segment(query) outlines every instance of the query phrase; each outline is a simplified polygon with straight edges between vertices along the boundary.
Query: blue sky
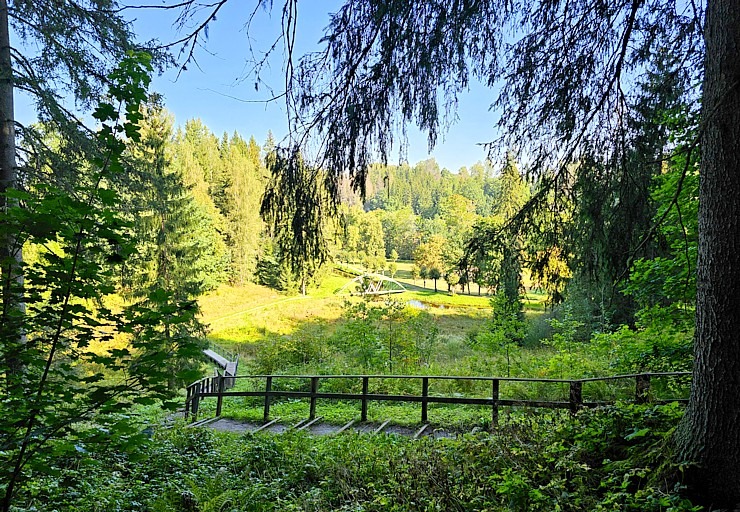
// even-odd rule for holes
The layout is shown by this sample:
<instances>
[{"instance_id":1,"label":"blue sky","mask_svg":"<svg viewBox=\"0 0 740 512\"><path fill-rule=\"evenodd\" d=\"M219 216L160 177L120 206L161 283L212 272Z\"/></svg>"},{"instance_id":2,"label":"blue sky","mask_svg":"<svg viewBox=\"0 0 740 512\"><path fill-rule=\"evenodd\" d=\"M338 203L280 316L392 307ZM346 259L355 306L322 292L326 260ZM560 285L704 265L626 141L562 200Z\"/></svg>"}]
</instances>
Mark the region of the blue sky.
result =
<instances>
[{"instance_id":1,"label":"blue sky","mask_svg":"<svg viewBox=\"0 0 740 512\"><path fill-rule=\"evenodd\" d=\"M287 133L287 117L283 100L264 103L272 94L265 86L255 92L254 79L244 78L250 43L256 51L265 51L279 34L282 2L275 2L275 10L271 13L261 12L249 31L249 40L244 26L254 3L232 0L227 2L215 21L210 24L207 39L196 52L197 65L193 64L180 74L174 69L154 78L151 89L164 95L166 108L174 114L177 124L182 125L187 119L200 118L218 137L224 132L238 131L243 137L253 135L261 144L270 129L278 141ZM407 161L413 164L432 155L442 167L455 171L485 158L485 149L477 144L493 139L495 116L488 109L494 94L479 84L473 84L469 93L460 98L458 109L459 120L447 131L440 134L436 148L429 155L425 135L410 127ZM308 0L298 4L297 55L315 49L329 20L329 13L341 3L336 0ZM178 37L172 13L160 10L134 10L128 12L140 41L155 38L163 42L176 41ZM269 69L262 73L262 80L278 93L283 91L283 48L280 44ZM19 118L23 119L27 107L22 100L18 102ZM398 163L400 151L396 148L389 158L390 163Z\"/></svg>"}]
</instances>

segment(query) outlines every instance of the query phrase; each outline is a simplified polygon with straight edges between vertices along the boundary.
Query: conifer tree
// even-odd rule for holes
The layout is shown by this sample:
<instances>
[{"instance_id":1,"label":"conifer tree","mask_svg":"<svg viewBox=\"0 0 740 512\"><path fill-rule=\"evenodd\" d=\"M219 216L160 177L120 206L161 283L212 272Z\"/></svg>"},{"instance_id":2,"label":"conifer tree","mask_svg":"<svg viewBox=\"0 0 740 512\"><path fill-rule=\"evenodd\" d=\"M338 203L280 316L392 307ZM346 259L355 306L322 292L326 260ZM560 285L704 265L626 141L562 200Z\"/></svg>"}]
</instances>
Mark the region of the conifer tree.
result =
<instances>
[{"instance_id":1,"label":"conifer tree","mask_svg":"<svg viewBox=\"0 0 740 512\"><path fill-rule=\"evenodd\" d=\"M232 282L236 284L243 284L254 279L255 270L261 246L261 240L264 230L264 224L259 214L260 203L265 187L263 176L265 171L260 159L260 149L253 137L247 143L235 132L232 137L223 144L221 151L224 171L231 185L227 188L228 207L225 213L229 226L230 273Z\"/></svg>"},{"instance_id":2,"label":"conifer tree","mask_svg":"<svg viewBox=\"0 0 740 512\"><path fill-rule=\"evenodd\" d=\"M206 347L205 328L198 319L197 296L219 284L212 277L223 273L223 259L213 251L215 242L221 238L210 221L183 182L183 178L171 165L173 134L172 118L155 98L142 108L141 138L132 148L135 172L138 176L135 190L131 190L137 247L137 254L129 259L126 285L129 295L141 305L162 313L165 321L157 328L161 345L154 350L167 355L162 364L170 368L168 386L172 390L182 383L176 376L186 370L198 368L201 359L197 352L180 353L179 346ZM177 321L167 321L169 314L178 313Z\"/></svg>"}]
</instances>

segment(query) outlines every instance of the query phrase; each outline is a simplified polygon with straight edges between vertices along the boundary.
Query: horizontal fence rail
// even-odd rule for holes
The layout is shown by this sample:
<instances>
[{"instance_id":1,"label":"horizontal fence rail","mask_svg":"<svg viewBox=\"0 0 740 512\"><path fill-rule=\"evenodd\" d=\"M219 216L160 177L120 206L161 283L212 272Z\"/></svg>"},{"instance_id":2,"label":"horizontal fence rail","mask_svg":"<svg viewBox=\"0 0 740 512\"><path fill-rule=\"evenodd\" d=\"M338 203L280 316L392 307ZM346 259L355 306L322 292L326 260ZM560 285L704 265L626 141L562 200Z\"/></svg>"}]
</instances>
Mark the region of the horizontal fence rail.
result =
<instances>
[{"instance_id":1,"label":"horizontal fence rail","mask_svg":"<svg viewBox=\"0 0 740 512\"><path fill-rule=\"evenodd\" d=\"M238 352L228 350L221 346L211 341L209 341L208 345L208 349L212 351L222 357L228 361L237 361L239 356Z\"/></svg>"},{"instance_id":2,"label":"horizontal fence rail","mask_svg":"<svg viewBox=\"0 0 740 512\"><path fill-rule=\"evenodd\" d=\"M271 402L277 398L301 398L309 400L309 420L316 418L317 399L360 401L360 421L367 421L368 405L370 401L386 401L421 403L421 422L428 422L428 404L433 403L487 406L491 408L492 425L497 425L500 407L522 407L556 409L567 409L574 413L583 408L611 404L616 400L584 400L583 384L619 381L634 381L634 393L632 400L637 403L648 403L687 402L685 398L662 399L651 396L651 383L654 379L676 377L690 377L691 372L655 372L577 379L559 379L504 377L391 375L259 375L228 377L218 375L207 377L188 386L185 405L185 417L196 421L201 400L205 398L217 398L215 416L221 416L224 397L262 397L264 401L263 421L269 422ZM559 384L568 386L568 400L540 400L501 398L501 383L517 383ZM488 382L489 398L429 394L430 383L436 381ZM370 381L394 380L421 381L421 393L417 395L407 394L370 393ZM361 392L320 392L320 382L336 379L355 380L361 387ZM234 382L242 379L263 380L264 384L260 390L252 391L226 390ZM308 391L274 389L274 384L281 380L304 380L308 386Z\"/></svg>"}]
</instances>

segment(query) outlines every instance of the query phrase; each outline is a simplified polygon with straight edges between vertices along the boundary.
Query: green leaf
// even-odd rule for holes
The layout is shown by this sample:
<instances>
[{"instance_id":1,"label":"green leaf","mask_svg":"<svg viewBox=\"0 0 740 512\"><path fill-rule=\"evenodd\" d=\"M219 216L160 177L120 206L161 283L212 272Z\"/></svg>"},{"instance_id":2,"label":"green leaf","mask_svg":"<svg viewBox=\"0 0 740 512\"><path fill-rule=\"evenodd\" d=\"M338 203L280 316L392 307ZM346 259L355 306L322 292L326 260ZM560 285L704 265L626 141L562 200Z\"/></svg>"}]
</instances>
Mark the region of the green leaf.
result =
<instances>
[{"instance_id":1,"label":"green leaf","mask_svg":"<svg viewBox=\"0 0 740 512\"><path fill-rule=\"evenodd\" d=\"M639 429L626 436L625 435L625 440L630 440L643 437L647 435L650 431L650 429L646 428L642 428L644 429Z\"/></svg>"},{"instance_id":2,"label":"green leaf","mask_svg":"<svg viewBox=\"0 0 740 512\"><path fill-rule=\"evenodd\" d=\"M115 119L117 117L116 110L114 106L108 103L101 103L97 108L92 115L96 119L103 121Z\"/></svg>"},{"instance_id":3,"label":"green leaf","mask_svg":"<svg viewBox=\"0 0 740 512\"><path fill-rule=\"evenodd\" d=\"M114 205L117 201L118 194L115 190L107 189L98 189L98 194L103 204L109 206Z\"/></svg>"}]
</instances>

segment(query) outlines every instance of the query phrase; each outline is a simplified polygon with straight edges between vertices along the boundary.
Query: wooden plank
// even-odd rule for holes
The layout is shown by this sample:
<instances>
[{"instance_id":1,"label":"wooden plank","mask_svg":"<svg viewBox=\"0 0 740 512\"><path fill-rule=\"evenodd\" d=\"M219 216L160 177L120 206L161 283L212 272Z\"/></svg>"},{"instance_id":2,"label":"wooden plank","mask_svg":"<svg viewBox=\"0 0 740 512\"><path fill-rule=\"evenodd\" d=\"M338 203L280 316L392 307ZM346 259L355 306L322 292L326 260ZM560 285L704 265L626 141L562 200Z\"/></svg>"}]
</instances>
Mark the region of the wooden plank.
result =
<instances>
[{"instance_id":1,"label":"wooden plank","mask_svg":"<svg viewBox=\"0 0 740 512\"><path fill-rule=\"evenodd\" d=\"M415 434L413 437L413 439L418 439L429 426L429 424L424 424Z\"/></svg>"},{"instance_id":2,"label":"wooden plank","mask_svg":"<svg viewBox=\"0 0 740 512\"><path fill-rule=\"evenodd\" d=\"M317 376L323 379L359 379L365 377L376 379L419 379L428 378L434 380L490 381L495 380L499 380L503 382L531 382L554 383L569 383L575 380L586 382L604 381L625 379L630 380L634 379L638 375L646 375L666 377L673 376L691 376L692 372L650 372L652 373L630 374L612 376L577 379L530 378L524 377L453 376L443 375L390 375L368 374L334 375L323 375ZM259 374L247 376L249 378L256 378L263 379L267 377L297 379L309 379L318 375L287 375Z\"/></svg>"},{"instance_id":3,"label":"wooden plank","mask_svg":"<svg viewBox=\"0 0 740 512\"><path fill-rule=\"evenodd\" d=\"M256 433L264 430L277 423L277 422L282 418L278 417L262 425L252 432Z\"/></svg>"},{"instance_id":4,"label":"wooden plank","mask_svg":"<svg viewBox=\"0 0 740 512\"><path fill-rule=\"evenodd\" d=\"M647 403L649 399L651 376L648 374L642 374L637 376L636 375L635 399L636 403L641 404Z\"/></svg>"},{"instance_id":5,"label":"wooden plank","mask_svg":"<svg viewBox=\"0 0 740 512\"><path fill-rule=\"evenodd\" d=\"M530 378L524 377L500 377L478 376L459 376L437 375L392 375L370 374L328 375L316 375L304 374L296 375L274 374L258 374L247 376L249 378L256 378L263 379L267 377L290 379L303 379L308 380L314 377L319 377L322 379L359 379L366 377L373 379L413 379L420 380L424 378L428 378L432 380L446 380L479 381L484 382L496 379L503 381L518 382L570 383L575 379ZM630 376L621 376L598 378L594 378L589 380L608 380L616 378L629 378L633 379L634 375ZM690 375L690 372L674 372L678 375Z\"/></svg>"},{"instance_id":6,"label":"wooden plank","mask_svg":"<svg viewBox=\"0 0 740 512\"><path fill-rule=\"evenodd\" d=\"M494 428L498 426L499 416L499 380L492 380L492 422L491 427Z\"/></svg>"},{"instance_id":7,"label":"wooden plank","mask_svg":"<svg viewBox=\"0 0 740 512\"><path fill-rule=\"evenodd\" d=\"M204 426L217 421L221 419L221 416L217 416L203 421L198 425L199 427Z\"/></svg>"},{"instance_id":8,"label":"wooden plank","mask_svg":"<svg viewBox=\"0 0 740 512\"><path fill-rule=\"evenodd\" d=\"M269 416L271 395L272 377L266 377L266 383L264 397L264 404L263 419L265 422L269 421ZM233 396L239 396L238 394Z\"/></svg>"},{"instance_id":9,"label":"wooden plank","mask_svg":"<svg viewBox=\"0 0 740 512\"><path fill-rule=\"evenodd\" d=\"M583 405L582 390L582 382L578 381L572 381L570 385L569 395L570 411L575 414Z\"/></svg>"},{"instance_id":10,"label":"wooden plank","mask_svg":"<svg viewBox=\"0 0 740 512\"><path fill-rule=\"evenodd\" d=\"M199 427L215 421L221 418L218 415L217 417L204 419L197 421L196 421L185 426L185 428L190 428Z\"/></svg>"},{"instance_id":11,"label":"wooden plank","mask_svg":"<svg viewBox=\"0 0 740 512\"><path fill-rule=\"evenodd\" d=\"M309 419L315 419L316 407L316 400L318 391L319 377L312 377L310 387L310 396Z\"/></svg>"},{"instance_id":12,"label":"wooden plank","mask_svg":"<svg viewBox=\"0 0 740 512\"><path fill-rule=\"evenodd\" d=\"M297 429L301 426L306 422L310 420L306 419L302 419L297 423L291 426L288 430L293 430Z\"/></svg>"},{"instance_id":13,"label":"wooden plank","mask_svg":"<svg viewBox=\"0 0 740 512\"><path fill-rule=\"evenodd\" d=\"M428 400L427 400L429 392L429 379L425 377L422 380L422 405L421 418L422 424L428 420Z\"/></svg>"},{"instance_id":14,"label":"wooden plank","mask_svg":"<svg viewBox=\"0 0 740 512\"><path fill-rule=\"evenodd\" d=\"M226 366L224 370L224 377L226 377L225 388L229 389L234 387L235 381L234 377L236 376L237 372L238 364L238 360L233 362L229 362Z\"/></svg>"},{"instance_id":15,"label":"wooden plank","mask_svg":"<svg viewBox=\"0 0 740 512\"><path fill-rule=\"evenodd\" d=\"M209 349L204 349L203 353L221 367L226 368L229 362L226 358Z\"/></svg>"},{"instance_id":16,"label":"wooden plank","mask_svg":"<svg viewBox=\"0 0 740 512\"><path fill-rule=\"evenodd\" d=\"M368 403L367 399L369 384L369 377L362 377L362 391L361 400L361 421L366 423L367 419L367 407Z\"/></svg>"},{"instance_id":17,"label":"wooden plank","mask_svg":"<svg viewBox=\"0 0 740 512\"><path fill-rule=\"evenodd\" d=\"M374 434L378 434L389 424L391 420L389 419L387 420L385 420L373 433Z\"/></svg>"},{"instance_id":18,"label":"wooden plank","mask_svg":"<svg viewBox=\"0 0 740 512\"><path fill-rule=\"evenodd\" d=\"M492 406L494 401L490 398L477 398L455 397L433 396L425 397L409 395L393 395L371 394L365 395L354 393L316 393L314 397L322 399L345 400L360 400L365 399L378 401L421 402L425 400L432 403L458 404ZM242 391L238 392L224 392L223 397L272 397L295 398L311 398L311 392L285 391ZM513 406L547 408L566 408L570 407L570 402L566 401L559 402L528 400L498 399L498 406ZM217 397L218 393L201 393L199 397Z\"/></svg>"},{"instance_id":19,"label":"wooden plank","mask_svg":"<svg viewBox=\"0 0 740 512\"><path fill-rule=\"evenodd\" d=\"M320 416L309 421L298 428L297 427L296 431L302 431L308 428L319 421L324 417Z\"/></svg>"},{"instance_id":20,"label":"wooden plank","mask_svg":"<svg viewBox=\"0 0 740 512\"><path fill-rule=\"evenodd\" d=\"M222 411L223 399L223 395L225 388L225 377L219 375L218 380L218 394L217 399L216 416L220 416Z\"/></svg>"},{"instance_id":21,"label":"wooden plank","mask_svg":"<svg viewBox=\"0 0 740 512\"><path fill-rule=\"evenodd\" d=\"M353 425L356 421L357 420L353 419L346 424L332 434L333 435L337 435L345 431Z\"/></svg>"}]
</instances>

